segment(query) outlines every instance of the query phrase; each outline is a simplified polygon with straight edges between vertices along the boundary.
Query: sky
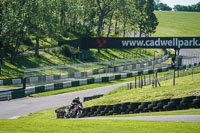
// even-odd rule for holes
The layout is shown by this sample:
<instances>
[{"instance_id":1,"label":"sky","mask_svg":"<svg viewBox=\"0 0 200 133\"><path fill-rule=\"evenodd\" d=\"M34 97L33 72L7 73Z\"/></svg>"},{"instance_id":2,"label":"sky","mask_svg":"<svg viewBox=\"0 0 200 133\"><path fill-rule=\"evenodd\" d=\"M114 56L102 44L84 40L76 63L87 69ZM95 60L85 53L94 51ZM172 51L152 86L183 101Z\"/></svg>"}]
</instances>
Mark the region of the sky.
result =
<instances>
[{"instance_id":1,"label":"sky","mask_svg":"<svg viewBox=\"0 0 200 133\"><path fill-rule=\"evenodd\" d=\"M200 2L200 0L160 0L160 2L164 3L170 6L171 7L175 7L173 6L178 4L181 5L189 5L198 4L196 3Z\"/></svg>"}]
</instances>

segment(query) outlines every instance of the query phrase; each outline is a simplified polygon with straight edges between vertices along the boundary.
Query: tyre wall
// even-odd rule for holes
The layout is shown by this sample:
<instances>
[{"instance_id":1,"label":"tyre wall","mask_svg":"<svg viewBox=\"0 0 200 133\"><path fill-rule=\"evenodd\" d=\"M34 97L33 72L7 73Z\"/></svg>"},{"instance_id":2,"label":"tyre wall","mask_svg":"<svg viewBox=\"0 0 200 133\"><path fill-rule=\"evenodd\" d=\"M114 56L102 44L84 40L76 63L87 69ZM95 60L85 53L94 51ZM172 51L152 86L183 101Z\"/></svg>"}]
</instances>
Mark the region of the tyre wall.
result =
<instances>
[{"instance_id":1,"label":"tyre wall","mask_svg":"<svg viewBox=\"0 0 200 133\"><path fill-rule=\"evenodd\" d=\"M95 106L84 108L83 112L82 117L86 117L103 116L115 115L128 114L140 113L151 112L171 111L174 110L181 110L193 108L200 108L200 96L191 96L189 97L180 98L170 99L164 99L159 101L147 102L130 102L112 105L105 105ZM63 110L59 108L59 109L56 110L57 116L57 118L63 118L62 113L63 115Z\"/></svg>"},{"instance_id":2,"label":"tyre wall","mask_svg":"<svg viewBox=\"0 0 200 133\"><path fill-rule=\"evenodd\" d=\"M99 98L103 96L103 94L101 95L96 95L88 97L84 97L83 100L83 102L88 101Z\"/></svg>"}]
</instances>

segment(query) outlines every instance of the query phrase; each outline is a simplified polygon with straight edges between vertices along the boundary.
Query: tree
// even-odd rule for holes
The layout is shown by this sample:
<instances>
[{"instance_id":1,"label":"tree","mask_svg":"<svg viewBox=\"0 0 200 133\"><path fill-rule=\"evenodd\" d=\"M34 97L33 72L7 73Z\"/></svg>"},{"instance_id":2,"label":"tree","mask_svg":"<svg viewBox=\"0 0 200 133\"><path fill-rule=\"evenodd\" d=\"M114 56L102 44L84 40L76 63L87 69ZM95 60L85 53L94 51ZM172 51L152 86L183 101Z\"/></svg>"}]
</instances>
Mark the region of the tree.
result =
<instances>
[{"instance_id":1,"label":"tree","mask_svg":"<svg viewBox=\"0 0 200 133\"><path fill-rule=\"evenodd\" d=\"M1 71L3 59L3 49L2 36L1 38L2 32L1 34L2 30L2 16L3 4L1 0L0 2L0 74L1 76Z\"/></svg>"},{"instance_id":2,"label":"tree","mask_svg":"<svg viewBox=\"0 0 200 133\"><path fill-rule=\"evenodd\" d=\"M50 0L34 0L30 2L28 6L29 11L27 11L27 22L28 20L27 25L30 34L33 34L35 37L36 42L35 53L36 56L39 56L39 42L40 40L43 36L51 34L53 32L50 32L53 27L57 25L53 22L55 21L54 17L54 6L53 8L54 1Z\"/></svg>"},{"instance_id":3,"label":"tree","mask_svg":"<svg viewBox=\"0 0 200 133\"><path fill-rule=\"evenodd\" d=\"M194 12L200 12L200 2L197 2L199 3L189 6L179 5L175 5L174 8L175 11L194 11L192 12L196 11Z\"/></svg>"},{"instance_id":4,"label":"tree","mask_svg":"<svg viewBox=\"0 0 200 133\"><path fill-rule=\"evenodd\" d=\"M172 9L172 8L168 6L169 5L162 3L160 3L157 5L159 10L166 11L171 11Z\"/></svg>"},{"instance_id":5,"label":"tree","mask_svg":"<svg viewBox=\"0 0 200 133\"><path fill-rule=\"evenodd\" d=\"M156 27L157 27L159 23L157 19L155 14L154 13L154 6L153 2L155 1L152 0L147 0L145 11L147 16L146 19L145 23L146 22L145 26L146 28L145 33L148 34L149 37L152 33L155 33Z\"/></svg>"},{"instance_id":6,"label":"tree","mask_svg":"<svg viewBox=\"0 0 200 133\"><path fill-rule=\"evenodd\" d=\"M134 5L136 10L136 21L135 22L137 23L139 31L139 37L143 36L142 35L143 32L144 34L145 30L145 25L146 21L145 23L146 16L145 7L146 1L144 0L135 0L134 3L135 1Z\"/></svg>"},{"instance_id":7,"label":"tree","mask_svg":"<svg viewBox=\"0 0 200 133\"><path fill-rule=\"evenodd\" d=\"M108 16L108 21L109 19L108 26L108 30L107 37L109 37L111 31L112 21L114 14L115 11L113 10Z\"/></svg>"},{"instance_id":8,"label":"tree","mask_svg":"<svg viewBox=\"0 0 200 133\"><path fill-rule=\"evenodd\" d=\"M160 4L160 0L156 0L152 3L154 3L154 10L159 10L158 7L159 2Z\"/></svg>"},{"instance_id":9,"label":"tree","mask_svg":"<svg viewBox=\"0 0 200 133\"><path fill-rule=\"evenodd\" d=\"M13 1L8 0L4 0L1 4L2 4L2 11L1 15L2 20L1 24L2 24L1 36L2 40L1 42L3 47L3 50L5 54L2 55L6 56L10 56L10 59L11 63L14 63L15 58L19 51L18 51L22 41L26 34L25 19L26 14L25 10L26 2L25 0L11 0Z\"/></svg>"},{"instance_id":10,"label":"tree","mask_svg":"<svg viewBox=\"0 0 200 133\"><path fill-rule=\"evenodd\" d=\"M96 0L98 8L98 14L99 16L98 21L97 36L98 37L102 36L101 35L101 31L103 27L104 23L104 20L105 16L106 16L115 9L117 5L117 1L115 0Z\"/></svg>"},{"instance_id":11,"label":"tree","mask_svg":"<svg viewBox=\"0 0 200 133\"><path fill-rule=\"evenodd\" d=\"M132 17L131 14L130 10L132 4L133 5L130 1L126 0L125 2L125 0L121 0L120 3L120 7L119 8L121 16L122 23L123 25L122 30L123 28L123 37L125 37L126 30L126 26L127 28L129 18Z\"/></svg>"}]
</instances>

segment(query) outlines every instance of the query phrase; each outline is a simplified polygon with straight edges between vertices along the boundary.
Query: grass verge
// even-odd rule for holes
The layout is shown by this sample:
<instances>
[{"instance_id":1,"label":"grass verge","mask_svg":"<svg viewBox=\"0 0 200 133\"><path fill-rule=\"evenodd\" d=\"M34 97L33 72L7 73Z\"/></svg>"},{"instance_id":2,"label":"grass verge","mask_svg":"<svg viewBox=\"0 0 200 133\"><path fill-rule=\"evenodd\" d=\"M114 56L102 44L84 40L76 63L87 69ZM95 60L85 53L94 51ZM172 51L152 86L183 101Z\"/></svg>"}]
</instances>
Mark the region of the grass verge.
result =
<instances>
[{"instance_id":1,"label":"grass verge","mask_svg":"<svg viewBox=\"0 0 200 133\"><path fill-rule=\"evenodd\" d=\"M155 112L142 113L130 114L120 115L104 116L99 116L102 117L126 117L143 116L151 116L168 115L191 115L200 114L200 109L189 109L187 110L181 110L171 111ZM27 116L24 116L17 119L29 119L27 120L34 119L56 119L56 115L55 110L57 109L49 109L51 110L39 111L41 112L32 113Z\"/></svg>"},{"instance_id":2,"label":"grass verge","mask_svg":"<svg viewBox=\"0 0 200 133\"><path fill-rule=\"evenodd\" d=\"M97 133L108 132L113 133L124 132L128 132L133 133L131 132L147 133L145 132L154 133L164 133L168 132L171 133L176 132L187 133L191 132L192 133L198 133L200 129L200 123L184 122L170 122L148 121L144 121L122 120L76 120L58 119L54 119L55 117L55 109L51 109L53 110L49 110L31 114L30 115L26 117L22 117L18 119L12 120L0 120L0 132L7 133L13 132L17 133L26 132L38 132L36 133L51 132L57 133L63 132L76 133L74 132L89 133ZM199 114L200 110L198 109L189 109L191 110L173 111L164 112L155 113L151 113L135 114L134 116L162 115L183 114Z\"/></svg>"},{"instance_id":3,"label":"grass verge","mask_svg":"<svg viewBox=\"0 0 200 133\"><path fill-rule=\"evenodd\" d=\"M145 132L152 133L164 133L168 132L170 133L175 132L188 133L190 132L195 133L199 133L200 127L200 123L182 122L166 122L144 121L129 121L123 120L125 121L115 120L54 120L38 119L24 120L21 119L17 120L0 120L0 132L8 133L13 132L17 133L28 132L32 132L43 133L45 132L52 133L50 132L59 133L65 132L70 133L104 133L102 132L119 133L123 132L130 133L134 132L147 133Z\"/></svg>"},{"instance_id":4,"label":"grass verge","mask_svg":"<svg viewBox=\"0 0 200 133\"><path fill-rule=\"evenodd\" d=\"M153 101L170 98L180 98L190 96L200 96L200 84L199 80L200 74L195 74L193 75L194 76L190 75L184 77L176 78L176 84L177 85L173 86L173 79L168 80L164 81L161 82L161 87L154 88L150 85L143 88L138 88L130 90L126 87L122 87L109 93L109 94L103 96L103 97L89 101L85 102L84 105L86 107L98 105L109 105L122 103L127 102L148 102Z\"/></svg>"}]
</instances>

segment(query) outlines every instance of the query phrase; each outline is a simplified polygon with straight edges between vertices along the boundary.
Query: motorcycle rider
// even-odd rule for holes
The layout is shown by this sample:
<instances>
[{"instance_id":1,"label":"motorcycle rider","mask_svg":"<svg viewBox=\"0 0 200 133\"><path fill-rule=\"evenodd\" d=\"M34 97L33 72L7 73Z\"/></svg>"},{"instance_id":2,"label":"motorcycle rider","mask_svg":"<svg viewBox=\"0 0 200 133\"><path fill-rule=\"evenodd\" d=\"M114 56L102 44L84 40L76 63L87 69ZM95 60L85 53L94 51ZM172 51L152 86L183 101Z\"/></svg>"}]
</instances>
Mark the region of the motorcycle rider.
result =
<instances>
[{"instance_id":1,"label":"motorcycle rider","mask_svg":"<svg viewBox=\"0 0 200 133\"><path fill-rule=\"evenodd\" d=\"M79 97L75 97L77 98L73 99L69 109L69 112L72 108L73 110L74 105L76 105L80 104L82 107L82 103L80 102L80 98Z\"/></svg>"}]
</instances>

